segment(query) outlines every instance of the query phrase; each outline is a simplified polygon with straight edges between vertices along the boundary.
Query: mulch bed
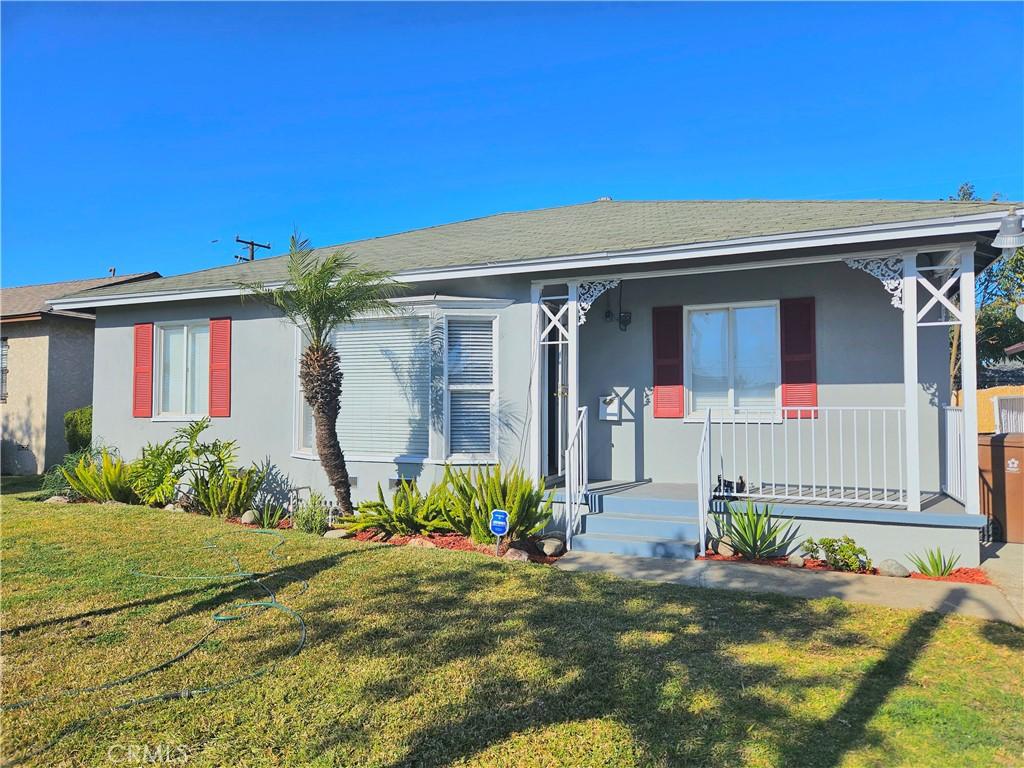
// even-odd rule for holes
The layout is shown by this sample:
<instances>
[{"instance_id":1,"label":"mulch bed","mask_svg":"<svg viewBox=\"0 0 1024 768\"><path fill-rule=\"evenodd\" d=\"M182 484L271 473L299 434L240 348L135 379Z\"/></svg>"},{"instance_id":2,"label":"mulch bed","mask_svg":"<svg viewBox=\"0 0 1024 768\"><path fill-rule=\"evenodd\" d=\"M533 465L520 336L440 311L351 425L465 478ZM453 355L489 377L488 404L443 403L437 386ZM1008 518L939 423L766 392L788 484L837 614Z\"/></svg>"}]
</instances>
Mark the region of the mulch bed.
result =
<instances>
[{"instance_id":1,"label":"mulch bed","mask_svg":"<svg viewBox=\"0 0 1024 768\"><path fill-rule=\"evenodd\" d=\"M441 534L415 535L400 535L390 536L373 528L355 533L352 538L358 541L385 543L396 546L406 546L415 540L428 541L433 547L451 550L475 552L495 557L495 546L475 543L467 537L460 534L449 533ZM526 545L526 550L531 562L543 564L553 564L558 558L544 555L536 546L533 541L519 542ZM502 556L508 551L509 545L504 543L501 548Z\"/></svg>"},{"instance_id":2,"label":"mulch bed","mask_svg":"<svg viewBox=\"0 0 1024 768\"><path fill-rule=\"evenodd\" d=\"M260 525L256 523L243 523L240 518L227 518L226 521L231 524L250 529L261 529ZM293 527L291 519L286 519L281 521L277 527L278 530L287 530Z\"/></svg>"},{"instance_id":3,"label":"mulch bed","mask_svg":"<svg viewBox=\"0 0 1024 768\"><path fill-rule=\"evenodd\" d=\"M812 570L844 572L830 567L826 561L810 558L805 558L805 564L803 568L791 565L786 558L780 557L752 560L748 560L739 555L726 556L714 553L710 548L704 556L698 556L697 560L740 562L757 565L787 568L798 570ZM988 585L992 584L986 573L980 568L964 568L955 569L950 575L943 577L932 577L916 572L911 573L910 578L924 580ZM878 575L878 570L873 568L869 570L857 572L863 575Z\"/></svg>"}]
</instances>

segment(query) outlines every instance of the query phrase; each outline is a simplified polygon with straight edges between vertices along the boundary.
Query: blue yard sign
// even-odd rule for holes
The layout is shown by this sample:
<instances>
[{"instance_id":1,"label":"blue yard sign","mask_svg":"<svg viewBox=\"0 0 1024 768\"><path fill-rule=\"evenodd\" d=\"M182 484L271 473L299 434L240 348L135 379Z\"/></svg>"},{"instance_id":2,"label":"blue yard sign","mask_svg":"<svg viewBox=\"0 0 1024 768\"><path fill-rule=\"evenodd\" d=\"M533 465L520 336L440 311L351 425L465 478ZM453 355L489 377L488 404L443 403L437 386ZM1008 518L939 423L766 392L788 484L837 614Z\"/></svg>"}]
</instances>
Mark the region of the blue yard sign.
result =
<instances>
[{"instance_id":1,"label":"blue yard sign","mask_svg":"<svg viewBox=\"0 0 1024 768\"><path fill-rule=\"evenodd\" d=\"M508 530L508 512L496 509L491 512L489 526L491 533L496 536L500 537L506 534Z\"/></svg>"}]
</instances>

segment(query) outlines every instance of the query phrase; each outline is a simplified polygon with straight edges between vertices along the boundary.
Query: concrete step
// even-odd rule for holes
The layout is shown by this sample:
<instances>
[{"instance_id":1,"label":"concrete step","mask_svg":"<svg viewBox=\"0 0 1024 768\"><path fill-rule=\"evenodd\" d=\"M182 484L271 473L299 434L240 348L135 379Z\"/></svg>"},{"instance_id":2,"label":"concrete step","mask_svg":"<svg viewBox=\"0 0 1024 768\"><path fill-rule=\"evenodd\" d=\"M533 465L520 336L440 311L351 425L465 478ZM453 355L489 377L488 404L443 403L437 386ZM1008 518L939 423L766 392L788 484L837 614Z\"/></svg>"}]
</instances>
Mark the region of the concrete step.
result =
<instances>
[{"instance_id":1,"label":"concrete step","mask_svg":"<svg viewBox=\"0 0 1024 768\"><path fill-rule=\"evenodd\" d=\"M645 536L663 539L676 539L697 540L699 536L698 518L679 515L659 515L605 512L597 514L588 514L583 516L582 524L584 533L597 533L613 535Z\"/></svg>"},{"instance_id":2,"label":"concrete step","mask_svg":"<svg viewBox=\"0 0 1024 768\"><path fill-rule=\"evenodd\" d=\"M698 542L693 540L668 539L646 536L594 533L577 534L572 539L572 550L580 552L594 552L629 556L693 560L697 554Z\"/></svg>"},{"instance_id":3,"label":"concrete step","mask_svg":"<svg viewBox=\"0 0 1024 768\"><path fill-rule=\"evenodd\" d=\"M634 496L616 495L612 494L606 495L590 493L587 499L589 510L595 512L651 516L655 515L660 516L669 515L695 518L698 513L698 507L696 499L677 499L639 498Z\"/></svg>"}]
</instances>

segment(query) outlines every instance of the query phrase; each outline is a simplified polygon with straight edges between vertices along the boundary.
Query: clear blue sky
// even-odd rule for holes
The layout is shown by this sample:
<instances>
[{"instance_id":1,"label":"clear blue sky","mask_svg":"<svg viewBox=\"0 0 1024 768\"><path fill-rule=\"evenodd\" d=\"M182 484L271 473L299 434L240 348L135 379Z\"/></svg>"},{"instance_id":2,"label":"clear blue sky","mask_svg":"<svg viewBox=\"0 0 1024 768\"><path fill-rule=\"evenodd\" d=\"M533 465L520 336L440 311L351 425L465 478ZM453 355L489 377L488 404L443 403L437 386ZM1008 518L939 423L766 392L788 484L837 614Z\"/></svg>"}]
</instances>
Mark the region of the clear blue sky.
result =
<instances>
[{"instance_id":1,"label":"clear blue sky","mask_svg":"<svg viewBox=\"0 0 1024 768\"><path fill-rule=\"evenodd\" d=\"M1020 4L587 5L97 4L2 4L2 208L3 284L20 284L153 269L172 274L230 262L236 233L283 246L294 225L322 245L499 212L582 202L606 195L619 199L752 198L868 198L935 199L954 193L961 181L972 180L980 195L1024 200L1024 7Z\"/></svg>"}]
</instances>

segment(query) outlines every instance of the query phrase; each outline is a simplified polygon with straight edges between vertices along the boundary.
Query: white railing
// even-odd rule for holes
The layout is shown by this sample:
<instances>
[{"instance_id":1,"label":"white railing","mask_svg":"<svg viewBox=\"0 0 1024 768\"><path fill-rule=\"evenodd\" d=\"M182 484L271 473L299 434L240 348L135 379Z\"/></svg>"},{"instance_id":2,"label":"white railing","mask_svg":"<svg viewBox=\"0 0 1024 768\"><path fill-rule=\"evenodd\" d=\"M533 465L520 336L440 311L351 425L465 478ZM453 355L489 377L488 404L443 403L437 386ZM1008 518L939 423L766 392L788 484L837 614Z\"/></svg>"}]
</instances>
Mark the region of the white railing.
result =
<instances>
[{"instance_id":1,"label":"white railing","mask_svg":"<svg viewBox=\"0 0 1024 768\"><path fill-rule=\"evenodd\" d=\"M566 549L571 550L572 538L577 529L582 507L585 502L589 484L588 467L588 445L587 426L588 410L585 406L579 408L577 416L565 453L565 485Z\"/></svg>"},{"instance_id":2,"label":"white railing","mask_svg":"<svg viewBox=\"0 0 1024 768\"><path fill-rule=\"evenodd\" d=\"M704 423L697 455L697 484L699 539L699 551L702 556L706 553L707 549L706 537L708 525L709 510L713 488L711 481L711 447L710 443L711 433L711 411L707 410L705 416Z\"/></svg>"},{"instance_id":3,"label":"white railing","mask_svg":"<svg viewBox=\"0 0 1024 768\"><path fill-rule=\"evenodd\" d=\"M965 480L965 460L964 416L962 407L947 406L943 408L944 415L945 467L942 488L944 493L962 503L964 502Z\"/></svg>"},{"instance_id":4,"label":"white railing","mask_svg":"<svg viewBox=\"0 0 1024 768\"><path fill-rule=\"evenodd\" d=\"M992 397L995 422L995 430L996 434L1017 433L1024 433L1024 395L1004 396Z\"/></svg>"},{"instance_id":5,"label":"white railing","mask_svg":"<svg viewBox=\"0 0 1024 768\"><path fill-rule=\"evenodd\" d=\"M714 446L712 474L717 474L711 496L787 501L860 503L892 507L907 507L905 452L905 413L902 407L844 407L805 407L717 409L711 412L710 437Z\"/></svg>"}]
</instances>

